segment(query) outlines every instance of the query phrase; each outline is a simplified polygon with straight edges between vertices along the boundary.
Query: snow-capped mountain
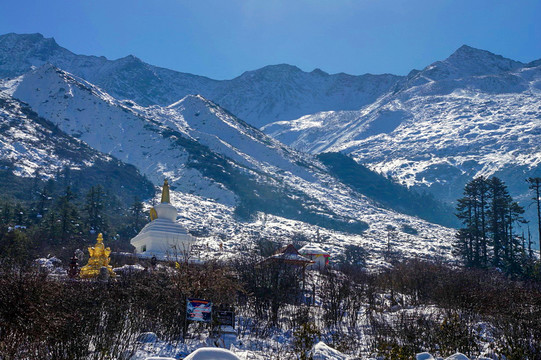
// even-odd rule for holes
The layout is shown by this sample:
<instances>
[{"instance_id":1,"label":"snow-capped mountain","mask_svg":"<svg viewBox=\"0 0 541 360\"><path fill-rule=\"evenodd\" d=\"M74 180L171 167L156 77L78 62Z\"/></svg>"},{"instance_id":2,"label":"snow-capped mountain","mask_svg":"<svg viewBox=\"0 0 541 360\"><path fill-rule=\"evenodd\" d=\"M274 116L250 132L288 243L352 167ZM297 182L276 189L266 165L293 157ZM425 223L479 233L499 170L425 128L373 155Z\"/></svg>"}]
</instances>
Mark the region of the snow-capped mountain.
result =
<instances>
[{"instance_id":1,"label":"snow-capped mountain","mask_svg":"<svg viewBox=\"0 0 541 360\"><path fill-rule=\"evenodd\" d=\"M213 87L214 80L203 77L151 66L132 55L112 61L104 57L77 55L58 45L53 38L45 38L40 34L17 34L11 33L0 36L0 78L15 77L23 74L34 68L49 63L79 76L105 89L115 96L121 99L132 99L144 105L155 104L167 105L188 94L199 94L199 88ZM177 89L183 89L180 93Z\"/></svg>"},{"instance_id":2,"label":"snow-capped mountain","mask_svg":"<svg viewBox=\"0 0 541 360\"><path fill-rule=\"evenodd\" d=\"M131 199L137 194L144 196L149 196L153 190L152 184L140 174L134 166L124 164L112 156L100 152L90 147L85 143L65 133L52 123L40 117L25 104L9 95L6 91L0 90L0 156L1 170L20 177L28 177L51 178L66 168L70 169L71 179L76 180L79 187L86 185L86 179L92 178L96 181L106 181L113 186L122 186L123 191ZM129 183L125 183L127 179L131 179Z\"/></svg>"},{"instance_id":3,"label":"snow-capped mountain","mask_svg":"<svg viewBox=\"0 0 541 360\"><path fill-rule=\"evenodd\" d=\"M464 183L476 175L499 175L510 185L515 194L527 199L522 177L536 175L539 170L539 125L540 61L525 64L465 46L446 59L403 77L388 75L329 75L318 69L308 73L289 65L276 65L245 73L233 80L219 81L151 66L132 56L112 61L102 57L76 55L39 35L0 35L0 85L8 95L28 103L32 109L67 133L96 149L135 166L158 186L165 176L170 179L176 201L186 209L183 221L202 233L221 234L290 234L301 229L310 234L318 223L338 248L344 239L337 230L358 234L367 227L364 235L351 235L359 241L387 238L387 224L399 229L407 225L422 230L414 239L452 235L445 229L387 210L339 181L321 161L282 144L315 154L330 151L350 153L360 162L381 173L392 176L408 186L427 188L441 198L451 202L459 196ZM291 119L300 116L297 120L275 122L264 127L270 137L255 128L277 119Z\"/></svg>"},{"instance_id":4,"label":"snow-capped mountain","mask_svg":"<svg viewBox=\"0 0 541 360\"><path fill-rule=\"evenodd\" d=\"M330 75L318 69L308 73L290 65L274 65L253 71L249 71L234 79L221 83L219 88L213 93L209 93L209 98L230 110L256 127L260 127L271 122L282 120L291 120L303 115L325 110L350 110L357 109L374 101L396 84L400 77L393 75L368 75L354 76L342 73Z\"/></svg>"},{"instance_id":5,"label":"snow-capped mountain","mask_svg":"<svg viewBox=\"0 0 541 360\"><path fill-rule=\"evenodd\" d=\"M391 75L371 75L353 76L342 73L330 75L318 69L311 72L305 72L294 66L284 65L267 66L258 70L248 71L231 80L218 81L201 76L178 72L149 65L131 55L114 61L102 57L77 55L59 46L52 38L48 39L39 34L22 35L14 34L0 35L0 78L20 76L35 67L49 63L78 76L102 88L117 99L130 99L143 106L156 105L166 106L188 95L200 94L225 108L254 126L259 127L273 121L294 119L300 116L326 110L355 110L374 101L392 87L402 77Z\"/></svg>"},{"instance_id":6,"label":"snow-capped mountain","mask_svg":"<svg viewBox=\"0 0 541 360\"><path fill-rule=\"evenodd\" d=\"M66 166L74 168L90 166L100 157L107 161L112 161L111 157L93 150L80 141L70 137L59 130L54 128L53 124L40 118L26 106L3 91L0 91L0 118L2 130L0 134L0 156L4 163L10 163L13 167L13 173L18 176L31 176L39 169L44 172L44 176L52 176Z\"/></svg>"},{"instance_id":7,"label":"snow-capped mountain","mask_svg":"<svg viewBox=\"0 0 541 360\"><path fill-rule=\"evenodd\" d=\"M391 92L387 93L375 102L356 111L323 112L305 116L293 121L272 123L264 128L265 132L279 140L300 150L315 153L330 151L340 151L351 154L360 162L378 172L392 176L408 186L425 188L447 201L453 201L460 197L464 184L474 176L500 176L525 206L529 204L525 177L541 175L541 65L540 61L524 64L485 51L463 46L444 61L439 61L420 71L414 71Z\"/></svg>"},{"instance_id":8,"label":"snow-capped mountain","mask_svg":"<svg viewBox=\"0 0 541 360\"><path fill-rule=\"evenodd\" d=\"M201 96L188 96L167 107L154 106L142 107L132 101L120 101L93 85L51 65L45 65L17 78L3 81L0 86L11 95L28 103L32 109L70 135L78 138L92 147L137 167L157 185L166 177L170 180L174 204L181 209L182 221L187 227L203 235L211 248L216 247L218 240L226 243L226 249L237 250L254 243L246 240L262 236L290 236L298 232L315 234L318 229L326 240L323 246L336 253L347 243L362 244L377 252L386 249L390 226L394 227L393 246L408 253L423 254L428 248L446 257L450 256L448 238L452 236L452 230L382 208L369 199L344 185L330 175L316 158L296 152L273 139Z\"/></svg>"}]
</instances>

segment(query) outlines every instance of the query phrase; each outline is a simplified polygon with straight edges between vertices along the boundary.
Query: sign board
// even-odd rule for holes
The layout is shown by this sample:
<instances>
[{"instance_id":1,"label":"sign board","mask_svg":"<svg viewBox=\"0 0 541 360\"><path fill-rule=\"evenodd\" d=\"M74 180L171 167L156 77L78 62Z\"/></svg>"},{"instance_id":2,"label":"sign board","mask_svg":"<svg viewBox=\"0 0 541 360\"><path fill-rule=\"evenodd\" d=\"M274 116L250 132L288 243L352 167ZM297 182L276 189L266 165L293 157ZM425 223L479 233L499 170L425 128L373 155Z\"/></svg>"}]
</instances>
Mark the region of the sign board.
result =
<instances>
[{"instance_id":1,"label":"sign board","mask_svg":"<svg viewBox=\"0 0 541 360\"><path fill-rule=\"evenodd\" d=\"M215 311L214 314L214 318L217 324L220 325L228 325L233 327L234 329L235 325L235 315L233 311Z\"/></svg>"},{"instance_id":2,"label":"sign board","mask_svg":"<svg viewBox=\"0 0 541 360\"><path fill-rule=\"evenodd\" d=\"M206 300L187 298L187 320L196 321L207 322L211 322L212 318L211 313L212 315L212 302Z\"/></svg>"}]
</instances>

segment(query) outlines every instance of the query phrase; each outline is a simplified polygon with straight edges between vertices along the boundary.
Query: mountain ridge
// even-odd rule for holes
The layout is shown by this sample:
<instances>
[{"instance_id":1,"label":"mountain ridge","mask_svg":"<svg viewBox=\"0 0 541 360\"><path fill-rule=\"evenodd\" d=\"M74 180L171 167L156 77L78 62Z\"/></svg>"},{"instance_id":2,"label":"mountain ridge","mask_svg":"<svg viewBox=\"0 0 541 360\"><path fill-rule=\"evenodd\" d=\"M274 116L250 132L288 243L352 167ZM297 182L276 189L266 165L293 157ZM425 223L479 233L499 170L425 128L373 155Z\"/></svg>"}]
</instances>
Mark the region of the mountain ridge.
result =
<instances>
[{"instance_id":1,"label":"mountain ridge","mask_svg":"<svg viewBox=\"0 0 541 360\"><path fill-rule=\"evenodd\" d=\"M403 77L389 74L376 75L368 74L363 75L329 74L321 71L304 72L295 66L286 64L270 65L263 68L246 72L230 80L215 80L202 76L179 72L146 64L132 55L111 61L104 57L77 55L59 46L54 40L44 38L41 34L19 35L12 33L0 36L0 78L19 76L31 70L32 66L40 66L48 62L56 66L99 86L116 98L121 99L132 100L143 106L154 105L166 106L190 94L200 94L230 111L258 128L271 121L292 119L305 114L323 110L356 109L374 100ZM290 80L281 86L271 77L267 76L269 72L280 73Z\"/></svg>"},{"instance_id":2,"label":"mountain ridge","mask_svg":"<svg viewBox=\"0 0 541 360\"><path fill-rule=\"evenodd\" d=\"M25 104L14 98L4 91L0 89L0 164L1 189L4 196L18 192L10 185L21 182L15 177L24 178L33 178L39 181L46 179L54 178L69 169L70 175L74 189L87 189L98 184L108 184L125 203L130 204L135 196L146 197L151 196L154 190L153 186L134 166L123 163L114 157L100 152L90 147L82 141L67 134L51 122L39 116ZM22 194L23 199L36 194Z\"/></svg>"},{"instance_id":3,"label":"mountain ridge","mask_svg":"<svg viewBox=\"0 0 541 360\"><path fill-rule=\"evenodd\" d=\"M508 184L511 192L527 209L527 218L536 223L532 208L527 206L530 196L524 179L541 175L541 62L520 63L485 51L463 47L451 59L433 63L422 70L413 72L392 91L357 111L329 111L304 116L295 120L272 123L262 128L266 133L299 150L316 154L323 152L343 152L352 156L360 163L379 173L422 191L428 191L440 199L451 203L461 196L464 184L476 176L498 176ZM476 57L487 58L487 64L474 60L462 61L462 57L473 52ZM467 69L457 72L457 63Z\"/></svg>"},{"instance_id":4,"label":"mountain ridge","mask_svg":"<svg viewBox=\"0 0 541 360\"><path fill-rule=\"evenodd\" d=\"M0 62L0 71L26 71L19 78L3 80L3 86L31 105L33 109L97 149L112 154L129 163L134 163L157 184L167 176L178 192L177 201L188 198L212 207L222 206L228 217L240 215L250 223L257 214L257 206L263 204L272 216L288 215L294 221L302 221L294 211L309 210L312 224L324 215L331 222L356 219L367 224L370 237L383 235L373 219L395 223L406 217L386 211L330 176L321 162L281 144L256 129L274 119L287 119L265 125L264 129L283 142L311 152L339 151L348 153L373 170L391 176L408 185L449 191L443 198L450 199L465 180L475 174L488 174L510 162L520 160L523 166L536 166L535 152L528 152L536 135L537 94L541 88L537 61L523 64L486 51L463 46L446 59L405 76L328 74L318 69L308 73L292 65L282 64L246 72L231 80L220 81L151 66L132 55L112 61L104 58L81 56L66 51L55 56L56 41L48 42L33 52L20 50L12 64L0 42L0 55L10 61ZM271 207L271 193L282 195L289 206L281 210ZM191 203L183 204L203 216ZM497 136L501 137L500 146L492 144Z\"/></svg>"},{"instance_id":5,"label":"mountain ridge","mask_svg":"<svg viewBox=\"0 0 541 360\"><path fill-rule=\"evenodd\" d=\"M40 66L48 62L98 86L120 100L132 100L143 106L156 105L167 106L191 94L200 94L258 128L279 121L293 120L305 115L326 111L354 111L371 104L390 93L404 91L414 85L430 84L442 87L441 93L453 85L441 85L442 80L452 83L461 77L483 74L495 75L518 66L535 66L541 59L525 64L486 51L463 45L445 60L435 62L421 70L413 70L406 76L387 74L350 75L345 73L329 74L319 69L306 72L293 65L286 64L268 65L259 69L247 71L229 80L215 80L204 76L189 74L150 65L131 55L114 60L96 56L77 55L59 46L54 39L44 38L41 34L21 35L12 33L0 36L0 77L13 77L21 75L35 66ZM490 88L493 81L500 80L485 79L484 89ZM522 90L519 83L517 89Z\"/></svg>"}]
</instances>

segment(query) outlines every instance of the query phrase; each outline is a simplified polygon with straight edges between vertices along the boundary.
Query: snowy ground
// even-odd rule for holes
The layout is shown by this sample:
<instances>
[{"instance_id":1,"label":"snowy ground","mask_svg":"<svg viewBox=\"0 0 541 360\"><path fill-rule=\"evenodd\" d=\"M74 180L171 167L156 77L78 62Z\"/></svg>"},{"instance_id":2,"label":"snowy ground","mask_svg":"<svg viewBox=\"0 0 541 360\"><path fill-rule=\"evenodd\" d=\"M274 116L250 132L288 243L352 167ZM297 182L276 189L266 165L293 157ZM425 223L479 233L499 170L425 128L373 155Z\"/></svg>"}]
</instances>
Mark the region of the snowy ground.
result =
<instances>
[{"instance_id":1,"label":"snowy ground","mask_svg":"<svg viewBox=\"0 0 541 360\"><path fill-rule=\"evenodd\" d=\"M172 192L172 204L179 209L179 221L187 230L202 234L208 232L207 235L198 237L196 249L193 255L197 258L206 259L224 259L253 249L257 240L263 238L275 241L290 242L293 236L299 234L306 235L309 241L317 242L319 232L320 243L317 244L331 254L331 264L336 256L343 252L345 245L354 245L361 246L367 250L369 255L367 262L368 266L378 266L385 263L384 257L390 240L391 251L395 251L405 257L438 258L448 261L455 260L451 253L454 230L425 222L416 218L371 208L371 213L361 212L359 219L368 223L370 228L361 235L356 235L334 231L301 222L261 213L254 222L239 222L233 215L234 208L188 194ZM416 236L401 231L402 224L410 224L419 231ZM390 232L386 229L388 225L395 226L397 230Z\"/></svg>"}]
</instances>

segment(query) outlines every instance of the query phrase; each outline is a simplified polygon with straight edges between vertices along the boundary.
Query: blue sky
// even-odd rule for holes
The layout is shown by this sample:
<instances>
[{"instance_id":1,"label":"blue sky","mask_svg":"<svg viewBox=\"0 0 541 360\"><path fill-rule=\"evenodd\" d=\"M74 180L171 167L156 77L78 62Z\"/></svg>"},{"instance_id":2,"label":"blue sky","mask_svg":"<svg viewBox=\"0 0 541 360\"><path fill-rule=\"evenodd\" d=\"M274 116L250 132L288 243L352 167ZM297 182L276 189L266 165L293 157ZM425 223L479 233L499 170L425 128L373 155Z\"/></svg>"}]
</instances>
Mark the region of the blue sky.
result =
<instances>
[{"instance_id":1,"label":"blue sky","mask_svg":"<svg viewBox=\"0 0 541 360\"><path fill-rule=\"evenodd\" d=\"M513 59L526 62L541 58L541 1L519 0L512 1L486 0L327 0L148 0L144 1L100 0L3 0L0 5L0 33L41 33L47 37L54 37L60 45L76 53L106 56L113 59L132 54L151 64L219 79L232 78L247 70L253 70L269 64L288 63L307 71L319 68L330 73L344 72L352 74L377 73L407 74L413 68L421 68L437 60L444 59L463 44L491 51Z\"/></svg>"}]
</instances>

